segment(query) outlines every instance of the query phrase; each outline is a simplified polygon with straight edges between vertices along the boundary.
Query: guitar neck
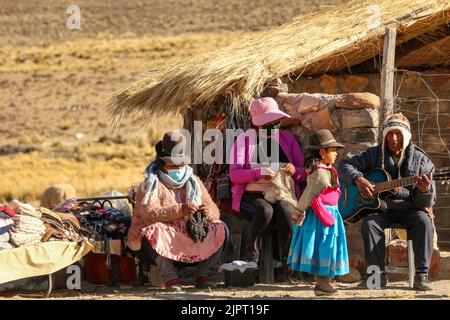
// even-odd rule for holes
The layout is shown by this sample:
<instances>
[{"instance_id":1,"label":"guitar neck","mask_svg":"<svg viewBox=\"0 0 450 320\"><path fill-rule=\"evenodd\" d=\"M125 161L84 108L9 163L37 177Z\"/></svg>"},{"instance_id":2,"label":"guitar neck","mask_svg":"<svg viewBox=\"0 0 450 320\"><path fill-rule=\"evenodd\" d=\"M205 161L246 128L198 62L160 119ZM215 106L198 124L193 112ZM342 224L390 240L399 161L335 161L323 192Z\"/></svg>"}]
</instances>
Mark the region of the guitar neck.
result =
<instances>
[{"instance_id":1,"label":"guitar neck","mask_svg":"<svg viewBox=\"0 0 450 320\"><path fill-rule=\"evenodd\" d=\"M398 187L401 187L415 184L415 176L410 176L412 177L407 177L393 180L379 183L375 184L375 193L383 192L386 191L394 189Z\"/></svg>"}]
</instances>

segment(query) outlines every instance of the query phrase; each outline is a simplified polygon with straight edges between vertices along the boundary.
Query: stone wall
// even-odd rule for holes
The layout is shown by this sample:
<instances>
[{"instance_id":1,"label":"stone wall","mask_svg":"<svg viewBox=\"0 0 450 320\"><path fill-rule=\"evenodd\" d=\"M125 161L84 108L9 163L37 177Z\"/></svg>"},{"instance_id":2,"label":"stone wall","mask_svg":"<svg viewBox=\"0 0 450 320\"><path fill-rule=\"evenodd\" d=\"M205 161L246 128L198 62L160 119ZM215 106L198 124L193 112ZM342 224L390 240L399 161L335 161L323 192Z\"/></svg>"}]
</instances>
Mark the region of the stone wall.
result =
<instances>
[{"instance_id":1,"label":"stone wall","mask_svg":"<svg viewBox=\"0 0 450 320\"><path fill-rule=\"evenodd\" d=\"M345 144L346 148L339 151L341 157L346 156L360 152L368 147L375 145L378 133L379 111L380 100L376 95L369 93L354 93L333 95L327 94L311 94L307 93L295 94L280 93L275 98L280 106L283 109L294 118L299 120L301 125L292 126L291 131L299 137L303 146L307 145L307 139L310 133L322 129L329 129L337 139Z\"/></svg>"},{"instance_id":2,"label":"stone wall","mask_svg":"<svg viewBox=\"0 0 450 320\"><path fill-rule=\"evenodd\" d=\"M339 152L339 160L359 153L371 146L376 145L378 140L380 76L376 74L367 75L325 75L308 78L301 78L294 82L286 79L272 83L262 95L274 97L282 108L299 122L292 121L290 130L296 134L303 146L307 145L307 138L311 132L326 128L333 132L337 140L341 141L347 147ZM412 141L426 152L438 167L450 167L450 155L447 148L450 148L450 70L434 70L424 75L413 72L399 73L396 78L396 98L395 112L400 111L410 119L412 128ZM446 193L446 186L438 185L438 199L435 208L438 245L442 249L450 249L450 194ZM359 223L346 225L348 245L351 266L361 271L365 271L364 253ZM439 271L439 250L433 256L431 276L437 278ZM405 258L403 250L401 256L395 255L391 258L395 264ZM437 103L437 97L444 100ZM439 76L429 74L445 74Z\"/></svg>"},{"instance_id":3,"label":"stone wall","mask_svg":"<svg viewBox=\"0 0 450 320\"><path fill-rule=\"evenodd\" d=\"M413 136L412 141L429 155L437 168L444 167L450 167L450 156L448 152L450 148L450 68L425 71L421 74L414 72L400 72L396 75L395 90L397 98L395 108L408 117L411 122ZM300 78L294 83L287 78L281 80L288 85L288 90L291 94L296 93L310 93L314 96L340 95L350 92L368 92L378 96L380 92L380 78L379 74L357 75L342 74L344 75L324 75L316 77ZM438 245L440 249L450 250L450 188L445 185L437 185L438 198L434 211L436 216L435 221L438 237ZM345 128L341 128L340 137L343 142L348 143L358 144L358 137L366 145L371 145L367 142L376 131L369 130L361 136L354 127L349 133ZM336 105L334 110L341 112L340 117L336 117L336 111L331 112L334 124L339 123L335 120L344 118L342 111L347 111ZM347 125L353 121L345 121L340 124ZM353 151L357 152L360 148L356 145ZM360 125L362 119L358 119L357 124ZM436 98L443 99L437 103Z\"/></svg>"},{"instance_id":4,"label":"stone wall","mask_svg":"<svg viewBox=\"0 0 450 320\"><path fill-rule=\"evenodd\" d=\"M279 92L275 97L280 107L294 118L300 120L300 126L297 122L290 129L299 139L303 147L307 145L307 140L311 132L326 128L331 131L336 139L344 143L346 148L339 150L339 158L348 157L361 152L377 143L378 132L380 100L378 96L370 93L321 94L323 93L292 93ZM362 273L365 269L363 244L361 239L360 228L360 223L346 225L347 238L350 261L350 266L357 269Z\"/></svg>"}]
</instances>

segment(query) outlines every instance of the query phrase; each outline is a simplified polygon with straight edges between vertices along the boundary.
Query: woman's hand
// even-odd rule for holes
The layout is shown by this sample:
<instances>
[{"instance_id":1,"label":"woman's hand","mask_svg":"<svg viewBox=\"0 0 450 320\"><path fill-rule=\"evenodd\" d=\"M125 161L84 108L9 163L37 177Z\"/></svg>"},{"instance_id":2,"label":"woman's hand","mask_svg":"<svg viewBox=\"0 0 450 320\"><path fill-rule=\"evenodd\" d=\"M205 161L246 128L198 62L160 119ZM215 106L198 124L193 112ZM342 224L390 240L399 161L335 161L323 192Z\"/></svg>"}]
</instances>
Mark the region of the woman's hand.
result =
<instances>
[{"instance_id":1,"label":"woman's hand","mask_svg":"<svg viewBox=\"0 0 450 320\"><path fill-rule=\"evenodd\" d=\"M207 206L204 204L200 206L199 209L202 213L204 216L208 216L210 211L208 206Z\"/></svg>"},{"instance_id":2,"label":"woman's hand","mask_svg":"<svg viewBox=\"0 0 450 320\"><path fill-rule=\"evenodd\" d=\"M291 163L289 163L280 170L283 170L287 175L291 176L295 174L295 170L296 170L294 165Z\"/></svg>"},{"instance_id":3,"label":"woman's hand","mask_svg":"<svg viewBox=\"0 0 450 320\"><path fill-rule=\"evenodd\" d=\"M276 173L272 170L273 169L263 167L261 170L261 179L266 180L272 181L274 178Z\"/></svg>"},{"instance_id":4,"label":"woman's hand","mask_svg":"<svg viewBox=\"0 0 450 320\"><path fill-rule=\"evenodd\" d=\"M188 216L194 214L198 209L197 205L184 203L182 205L182 211L184 216Z\"/></svg>"}]
</instances>

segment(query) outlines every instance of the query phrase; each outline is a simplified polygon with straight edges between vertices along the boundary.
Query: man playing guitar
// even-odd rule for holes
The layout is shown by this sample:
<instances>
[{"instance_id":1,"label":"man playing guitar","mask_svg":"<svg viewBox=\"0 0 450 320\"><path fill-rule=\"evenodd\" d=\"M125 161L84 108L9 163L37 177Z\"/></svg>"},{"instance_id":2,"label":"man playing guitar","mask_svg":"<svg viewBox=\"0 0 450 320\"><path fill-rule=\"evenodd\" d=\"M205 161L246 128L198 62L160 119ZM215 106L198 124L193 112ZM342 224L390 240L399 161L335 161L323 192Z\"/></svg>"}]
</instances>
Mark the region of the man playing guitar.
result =
<instances>
[{"instance_id":1,"label":"man playing guitar","mask_svg":"<svg viewBox=\"0 0 450 320\"><path fill-rule=\"evenodd\" d=\"M427 276L433 250L433 244L434 226L427 210L435 204L436 198L435 182L430 179L430 173L434 172L435 167L426 154L412 143L410 142L411 136L409 120L399 112L389 117L383 127L383 140L382 144L368 149L360 155L342 161L338 166L339 175L348 184L356 184L362 196L367 198L374 197L375 186L363 176L372 169L381 168L391 175L392 179L416 176L415 184L411 186L399 187L390 195L385 198L380 209L367 215L362 218L362 236L364 244L366 263L367 267L375 265L381 269L381 286L387 286L387 277L384 272L385 250L385 238L384 229L393 224L399 224L407 228L408 238L412 240L415 257L416 274L414 280L414 289L421 291L433 290ZM367 273L366 280L371 275ZM362 284L367 285L365 280Z\"/></svg>"}]
</instances>

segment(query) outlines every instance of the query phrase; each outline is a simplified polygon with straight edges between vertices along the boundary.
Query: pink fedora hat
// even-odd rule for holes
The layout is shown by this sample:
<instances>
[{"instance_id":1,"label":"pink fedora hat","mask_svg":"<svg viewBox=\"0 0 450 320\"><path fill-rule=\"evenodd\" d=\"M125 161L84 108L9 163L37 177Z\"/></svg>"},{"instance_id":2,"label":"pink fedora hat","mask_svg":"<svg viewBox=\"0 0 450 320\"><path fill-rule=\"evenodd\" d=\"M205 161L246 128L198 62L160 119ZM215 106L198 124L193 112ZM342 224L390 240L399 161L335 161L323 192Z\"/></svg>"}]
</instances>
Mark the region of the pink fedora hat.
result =
<instances>
[{"instance_id":1,"label":"pink fedora hat","mask_svg":"<svg viewBox=\"0 0 450 320\"><path fill-rule=\"evenodd\" d=\"M279 110L278 104L273 98L269 97L264 97L253 101L250 106L250 111L253 125L257 126L261 126L270 122L281 119L287 117L292 117L287 114Z\"/></svg>"}]
</instances>

